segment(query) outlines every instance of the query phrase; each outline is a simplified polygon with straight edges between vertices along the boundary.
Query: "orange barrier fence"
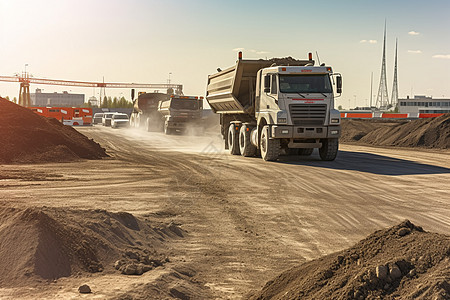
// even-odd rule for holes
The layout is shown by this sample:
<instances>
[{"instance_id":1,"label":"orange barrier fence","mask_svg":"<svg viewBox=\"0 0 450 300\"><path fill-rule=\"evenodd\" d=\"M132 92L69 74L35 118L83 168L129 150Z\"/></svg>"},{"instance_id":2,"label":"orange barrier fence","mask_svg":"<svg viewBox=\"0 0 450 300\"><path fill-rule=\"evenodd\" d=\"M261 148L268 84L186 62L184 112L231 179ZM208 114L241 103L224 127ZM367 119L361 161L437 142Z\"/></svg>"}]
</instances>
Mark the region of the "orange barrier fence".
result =
<instances>
[{"instance_id":1,"label":"orange barrier fence","mask_svg":"<svg viewBox=\"0 0 450 300\"><path fill-rule=\"evenodd\" d=\"M382 118L407 118L409 117L407 113L402 114L398 113L382 113Z\"/></svg>"},{"instance_id":2,"label":"orange barrier fence","mask_svg":"<svg viewBox=\"0 0 450 300\"><path fill-rule=\"evenodd\" d=\"M444 115L444 113L382 113L378 112L370 113L366 113L360 112L362 113L354 112L349 112L345 113L340 113L341 118L345 119L346 118L352 118L369 119L373 118L376 119L380 118L387 119L405 119L409 118L413 119L422 118L431 118L438 117Z\"/></svg>"},{"instance_id":3,"label":"orange barrier fence","mask_svg":"<svg viewBox=\"0 0 450 300\"><path fill-rule=\"evenodd\" d=\"M429 118L438 117L444 115L444 113L420 113L419 116L419 118Z\"/></svg>"}]
</instances>

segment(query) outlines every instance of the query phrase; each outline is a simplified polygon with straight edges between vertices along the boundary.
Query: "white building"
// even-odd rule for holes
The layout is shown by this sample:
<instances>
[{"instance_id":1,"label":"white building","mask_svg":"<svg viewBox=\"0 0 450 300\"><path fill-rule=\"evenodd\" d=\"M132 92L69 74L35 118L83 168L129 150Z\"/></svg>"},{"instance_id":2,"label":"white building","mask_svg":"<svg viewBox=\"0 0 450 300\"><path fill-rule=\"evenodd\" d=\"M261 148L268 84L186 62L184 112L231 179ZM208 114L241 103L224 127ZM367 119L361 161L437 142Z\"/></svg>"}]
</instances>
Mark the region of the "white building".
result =
<instances>
[{"instance_id":1,"label":"white building","mask_svg":"<svg viewBox=\"0 0 450 300\"><path fill-rule=\"evenodd\" d=\"M450 99L434 99L431 97L423 96L419 96L415 95L414 98L409 98L409 96L405 99L398 99L399 107L399 112L402 113L450 113Z\"/></svg>"},{"instance_id":2,"label":"white building","mask_svg":"<svg viewBox=\"0 0 450 300\"><path fill-rule=\"evenodd\" d=\"M31 106L37 106L68 107L79 107L84 104L84 100L85 94L69 94L66 90L62 93L43 93L41 89L36 89L36 92L30 94L31 102Z\"/></svg>"}]
</instances>

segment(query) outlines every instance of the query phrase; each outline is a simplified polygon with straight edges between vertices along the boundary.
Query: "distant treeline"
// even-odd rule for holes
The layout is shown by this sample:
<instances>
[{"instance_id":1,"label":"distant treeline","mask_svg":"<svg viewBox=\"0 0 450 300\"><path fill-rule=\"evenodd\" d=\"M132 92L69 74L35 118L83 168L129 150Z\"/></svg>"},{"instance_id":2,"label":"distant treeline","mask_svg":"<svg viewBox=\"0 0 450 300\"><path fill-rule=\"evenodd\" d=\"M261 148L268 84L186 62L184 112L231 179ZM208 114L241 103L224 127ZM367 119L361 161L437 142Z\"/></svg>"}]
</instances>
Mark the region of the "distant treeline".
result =
<instances>
[{"instance_id":1,"label":"distant treeline","mask_svg":"<svg viewBox=\"0 0 450 300\"><path fill-rule=\"evenodd\" d=\"M119 98L115 97L113 98L104 96L103 100L99 107L102 108L131 108L133 107L133 103L127 100L123 97ZM89 106L87 107L91 107L90 103L85 103Z\"/></svg>"}]
</instances>

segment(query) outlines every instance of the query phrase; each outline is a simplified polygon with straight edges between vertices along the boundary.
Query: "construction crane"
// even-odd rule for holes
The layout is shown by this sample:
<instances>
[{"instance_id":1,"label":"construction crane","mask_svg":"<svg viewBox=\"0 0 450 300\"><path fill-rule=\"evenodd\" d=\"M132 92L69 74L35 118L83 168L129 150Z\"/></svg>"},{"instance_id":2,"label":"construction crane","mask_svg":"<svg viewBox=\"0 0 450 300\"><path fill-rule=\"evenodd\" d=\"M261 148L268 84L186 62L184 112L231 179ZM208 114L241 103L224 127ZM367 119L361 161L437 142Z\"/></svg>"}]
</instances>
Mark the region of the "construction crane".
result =
<instances>
[{"instance_id":1,"label":"construction crane","mask_svg":"<svg viewBox=\"0 0 450 300\"><path fill-rule=\"evenodd\" d=\"M164 84L151 84L129 83L113 83L97 82L75 81L48 79L34 78L29 76L29 73L25 72L21 75L13 76L0 76L0 81L11 82L20 82L19 105L28 107L31 106L31 100L29 87L30 83L37 84L51 85L83 87L116 88L133 88L163 89L172 90L175 95L183 95L181 84L172 84L168 83Z\"/></svg>"}]
</instances>

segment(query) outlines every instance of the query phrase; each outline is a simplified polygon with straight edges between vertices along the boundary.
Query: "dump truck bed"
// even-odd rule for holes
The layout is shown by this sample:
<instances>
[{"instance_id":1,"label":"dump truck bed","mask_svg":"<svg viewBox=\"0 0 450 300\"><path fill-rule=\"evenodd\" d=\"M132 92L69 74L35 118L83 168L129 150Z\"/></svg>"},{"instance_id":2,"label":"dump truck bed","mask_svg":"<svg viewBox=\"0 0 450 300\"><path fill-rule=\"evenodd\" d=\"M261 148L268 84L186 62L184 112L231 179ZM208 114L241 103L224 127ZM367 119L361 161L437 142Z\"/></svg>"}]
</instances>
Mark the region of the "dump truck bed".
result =
<instances>
[{"instance_id":1,"label":"dump truck bed","mask_svg":"<svg viewBox=\"0 0 450 300\"><path fill-rule=\"evenodd\" d=\"M139 95L138 99L135 102L134 106L134 110L138 112L147 113L154 111L157 111L159 101L168 99L169 95L168 95L164 93L144 93L140 95Z\"/></svg>"},{"instance_id":2,"label":"dump truck bed","mask_svg":"<svg viewBox=\"0 0 450 300\"><path fill-rule=\"evenodd\" d=\"M207 94L206 98L213 111L217 113L228 114L252 114L254 111L254 104L256 80L257 72L262 68L270 66L273 62L266 60L238 60L236 65L212 75L208 76Z\"/></svg>"},{"instance_id":3,"label":"dump truck bed","mask_svg":"<svg viewBox=\"0 0 450 300\"><path fill-rule=\"evenodd\" d=\"M287 58L276 58L268 60L245 60L239 59L234 66L209 76L208 77L207 93L206 98L213 111L220 114L247 114L254 115L254 110L257 72L263 68L269 67L273 64L278 65L304 66L310 63L314 64L314 60L296 60L289 57Z\"/></svg>"}]
</instances>

